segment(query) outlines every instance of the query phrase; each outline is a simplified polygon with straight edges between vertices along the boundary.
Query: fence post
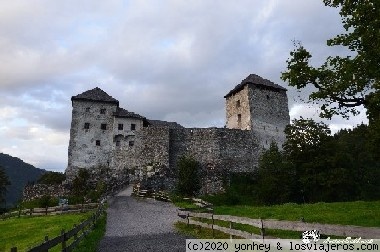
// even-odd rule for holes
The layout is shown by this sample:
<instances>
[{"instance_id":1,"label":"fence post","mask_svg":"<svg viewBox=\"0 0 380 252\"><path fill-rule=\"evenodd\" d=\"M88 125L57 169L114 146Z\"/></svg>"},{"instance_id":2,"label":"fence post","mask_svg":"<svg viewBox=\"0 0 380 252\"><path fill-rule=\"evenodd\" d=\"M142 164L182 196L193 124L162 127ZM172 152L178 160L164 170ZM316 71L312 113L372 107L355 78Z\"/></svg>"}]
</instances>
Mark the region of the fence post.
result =
<instances>
[{"instance_id":1,"label":"fence post","mask_svg":"<svg viewBox=\"0 0 380 252\"><path fill-rule=\"evenodd\" d=\"M30 208L30 216L31 216L33 212L33 208Z\"/></svg>"},{"instance_id":2,"label":"fence post","mask_svg":"<svg viewBox=\"0 0 380 252\"><path fill-rule=\"evenodd\" d=\"M187 226L189 226L189 213L187 213Z\"/></svg>"},{"instance_id":3,"label":"fence post","mask_svg":"<svg viewBox=\"0 0 380 252\"><path fill-rule=\"evenodd\" d=\"M66 252L66 236L65 231L63 228L61 232L62 240L62 252Z\"/></svg>"},{"instance_id":4,"label":"fence post","mask_svg":"<svg viewBox=\"0 0 380 252\"><path fill-rule=\"evenodd\" d=\"M44 243L45 241L45 243L49 241L48 235L46 235L45 238ZM48 249L45 251L48 252Z\"/></svg>"},{"instance_id":5,"label":"fence post","mask_svg":"<svg viewBox=\"0 0 380 252\"><path fill-rule=\"evenodd\" d=\"M48 213L48 205L46 205L45 208L45 215L49 214Z\"/></svg>"},{"instance_id":6,"label":"fence post","mask_svg":"<svg viewBox=\"0 0 380 252\"><path fill-rule=\"evenodd\" d=\"M17 252L17 247L12 247L11 250L11 252Z\"/></svg>"},{"instance_id":7,"label":"fence post","mask_svg":"<svg viewBox=\"0 0 380 252\"><path fill-rule=\"evenodd\" d=\"M19 219L21 215L21 204L19 204L19 208L18 217Z\"/></svg>"},{"instance_id":8,"label":"fence post","mask_svg":"<svg viewBox=\"0 0 380 252\"><path fill-rule=\"evenodd\" d=\"M232 222L233 221L230 221L230 225L229 226L230 230L232 230L232 225L233 227ZM230 234L230 239L232 239L232 234Z\"/></svg>"},{"instance_id":9,"label":"fence post","mask_svg":"<svg viewBox=\"0 0 380 252\"><path fill-rule=\"evenodd\" d=\"M214 217L212 212L212 236L214 239Z\"/></svg>"},{"instance_id":10,"label":"fence post","mask_svg":"<svg viewBox=\"0 0 380 252\"><path fill-rule=\"evenodd\" d=\"M77 239L77 233L75 231L74 237L74 241L78 240ZM75 223L74 225L74 229L76 229L77 225Z\"/></svg>"},{"instance_id":11,"label":"fence post","mask_svg":"<svg viewBox=\"0 0 380 252\"><path fill-rule=\"evenodd\" d=\"M260 231L262 236L263 242L264 240L265 233L264 224L262 218L260 216L261 226Z\"/></svg>"}]
</instances>

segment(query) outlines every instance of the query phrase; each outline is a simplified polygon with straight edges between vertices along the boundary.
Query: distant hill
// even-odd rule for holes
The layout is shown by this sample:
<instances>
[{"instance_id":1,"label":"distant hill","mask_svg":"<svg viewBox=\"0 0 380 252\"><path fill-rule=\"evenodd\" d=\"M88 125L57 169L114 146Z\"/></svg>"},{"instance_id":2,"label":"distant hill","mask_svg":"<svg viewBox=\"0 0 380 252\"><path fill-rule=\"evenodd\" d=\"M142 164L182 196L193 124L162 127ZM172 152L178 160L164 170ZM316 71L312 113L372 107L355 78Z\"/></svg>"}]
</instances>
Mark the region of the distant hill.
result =
<instances>
[{"instance_id":1,"label":"distant hill","mask_svg":"<svg viewBox=\"0 0 380 252\"><path fill-rule=\"evenodd\" d=\"M5 171L10 180L11 184L7 189L6 199L7 207L10 207L16 205L18 200L21 199L24 186L29 182L35 182L47 171L42 169L34 167L34 166L24 162L20 159L6 154L0 153L0 165Z\"/></svg>"}]
</instances>

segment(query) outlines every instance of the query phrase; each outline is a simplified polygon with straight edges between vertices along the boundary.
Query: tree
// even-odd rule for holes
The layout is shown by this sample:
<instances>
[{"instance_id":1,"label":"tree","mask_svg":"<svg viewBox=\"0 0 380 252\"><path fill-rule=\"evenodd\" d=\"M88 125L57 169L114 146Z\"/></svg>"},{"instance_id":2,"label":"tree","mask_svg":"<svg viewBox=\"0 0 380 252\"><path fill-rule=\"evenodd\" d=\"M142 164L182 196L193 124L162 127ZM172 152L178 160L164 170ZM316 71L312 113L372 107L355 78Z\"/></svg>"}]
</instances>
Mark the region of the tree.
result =
<instances>
[{"instance_id":1,"label":"tree","mask_svg":"<svg viewBox=\"0 0 380 252\"><path fill-rule=\"evenodd\" d=\"M88 170L83 168L79 168L78 172L72 183L72 190L74 195L81 198L83 204L86 195L88 192L90 188L89 184L90 174Z\"/></svg>"},{"instance_id":2,"label":"tree","mask_svg":"<svg viewBox=\"0 0 380 252\"><path fill-rule=\"evenodd\" d=\"M199 191L200 187L199 165L197 161L193 158L192 157L182 156L179 160L177 165L178 167L177 187L177 191L180 195L189 196L194 196Z\"/></svg>"},{"instance_id":3,"label":"tree","mask_svg":"<svg viewBox=\"0 0 380 252\"><path fill-rule=\"evenodd\" d=\"M9 179L3 168L0 165L0 203L4 202L7 190L7 186L8 186L12 183L9 180Z\"/></svg>"},{"instance_id":4,"label":"tree","mask_svg":"<svg viewBox=\"0 0 380 252\"><path fill-rule=\"evenodd\" d=\"M376 0L359 0L355 1L339 0L323 0L326 6L340 8L340 14L342 18L343 26L346 32L327 41L327 46L341 46L345 47L351 51L350 55L344 57L338 56L329 56L324 63L319 67L311 67L310 62L312 55L299 43L295 43L295 49L290 53L290 57L287 61L287 71L282 73L282 79L298 89L302 89L311 85L316 89L309 96L310 102L321 102L321 117L330 118L335 115L340 115L347 118L352 114L355 115L358 113L357 107L361 105L365 106L367 110L367 115L370 122L380 119L380 7L380 1Z\"/></svg>"},{"instance_id":5,"label":"tree","mask_svg":"<svg viewBox=\"0 0 380 252\"><path fill-rule=\"evenodd\" d=\"M65 174L58 172L54 172L51 171L44 173L37 182L41 184L47 184L51 185L56 184L61 184L66 178Z\"/></svg>"},{"instance_id":6,"label":"tree","mask_svg":"<svg viewBox=\"0 0 380 252\"><path fill-rule=\"evenodd\" d=\"M267 205L280 204L295 201L294 191L295 193L296 180L294 167L285 160L285 156L283 154L278 148L276 144L272 142L269 149L264 152L259 161L259 166L255 173L256 181L256 187L255 192L258 202Z\"/></svg>"}]
</instances>

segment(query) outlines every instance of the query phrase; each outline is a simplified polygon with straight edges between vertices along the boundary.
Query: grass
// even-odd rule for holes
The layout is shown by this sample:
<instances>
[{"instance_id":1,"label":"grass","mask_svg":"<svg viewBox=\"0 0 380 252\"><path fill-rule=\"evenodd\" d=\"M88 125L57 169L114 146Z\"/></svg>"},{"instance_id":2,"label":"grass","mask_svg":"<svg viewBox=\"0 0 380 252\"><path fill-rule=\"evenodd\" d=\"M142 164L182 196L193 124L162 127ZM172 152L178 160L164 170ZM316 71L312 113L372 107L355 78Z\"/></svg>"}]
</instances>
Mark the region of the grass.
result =
<instances>
[{"instance_id":1,"label":"grass","mask_svg":"<svg viewBox=\"0 0 380 252\"><path fill-rule=\"evenodd\" d=\"M353 225L371 227L380 227L380 201L365 202L361 201L355 202L320 203L312 204L288 204L272 206L214 206L214 214L248 217L254 219L272 219L296 221L302 218L307 222L348 225ZM193 225L188 226L181 223L177 225L177 229L186 234L192 235L198 238L212 238L212 231L203 227L200 232L196 230L200 228ZM277 230L265 229L266 235L270 236L283 238L296 239L300 237L300 232L281 230ZM233 225L234 229L238 229L252 233L260 234L260 229L247 225L235 223ZM229 222L215 220L215 224L224 227L229 227ZM198 218L196 220L211 224L211 220ZM191 234L189 229L195 229Z\"/></svg>"},{"instance_id":2,"label":"grass","mask_svg":"<svg viewBox=\"0 0 380 252\"><path fill-rule=\"evenodd\" d=\"M88 218L91 214L91 212L86 212L88 213L42 216L37 216L33 217L27 216L23 216L19 218L13 218L2 221L0 221L0 251L9 251L13 247L17 247L19 251L25 251L30 248L40 244L44 241L44 237L48 235L50 239L60 235L62 229L67 230L72 229L74 224L78 224L82 221ZM59 251L59 245L49 251Z\"/></svg>"},{"instance_id":3,"label":"grass","mask_svg":"<svg viewBox=\"0 0 380 252\"><path fill-rule=\"evenodd\" d=\"M104 235L106 230L106 223L107 215L105 212L96 223L94 228L89 235L84 238L74 250L74 252L93 252L97 251L97 247L100 241Z\"/></svg>"},{"instance_id":4,"label":"grass","mask_svg":"<svg viewBox=\"0 0 380 252\"><path fill-rule=\"evenodd\" d=\"M355 202L317 203L313 204L298 204L290 203L282 205L270 206L216 206L214 209L215 214L219 214L228 215L248 217L253 219L257 219L261 218L266 219L272 219L296 221L304 218L305 222L310 222L331 224L352 225L371 227L380 227L380 201L357 201Z\"/></svg>"}]
</instances>

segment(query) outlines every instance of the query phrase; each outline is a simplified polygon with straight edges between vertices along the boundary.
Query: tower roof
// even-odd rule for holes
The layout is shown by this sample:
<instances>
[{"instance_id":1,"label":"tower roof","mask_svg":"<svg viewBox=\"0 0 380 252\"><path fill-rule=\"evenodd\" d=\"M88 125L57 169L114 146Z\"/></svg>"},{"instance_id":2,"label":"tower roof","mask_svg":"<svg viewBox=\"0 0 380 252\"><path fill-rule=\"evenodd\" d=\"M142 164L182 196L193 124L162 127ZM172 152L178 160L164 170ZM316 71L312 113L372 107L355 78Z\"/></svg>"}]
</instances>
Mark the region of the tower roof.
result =
<instances>
[{"instance_id":1,"label":"tower roof","mask_svg":"<svg viewBox=\"0 0 380 252\"><path fill-rule=\"evenodd\" d=\"M101 89L97 87L96 88L89 90L75 96L72 96L71 100L73 101L74 100L91 101L98 102L113 103L119 105L119 101L114 98Z\"/></svg>"},{"instance_id":2,"label":"tower roof","mask_svg":"<svg viewBox=\"0 0 380 252\"><path fill-rule=\"evenodd\" d=\"M226 95L223 97L226 98L238 92L243 89L245 85L252 85L261 86L272 89L279 90L287 91L287 89L279 85L274 83L269 80L263 78L255 74L251 74L247 77L239 84Z\"/></svg>"}]
</instances>

